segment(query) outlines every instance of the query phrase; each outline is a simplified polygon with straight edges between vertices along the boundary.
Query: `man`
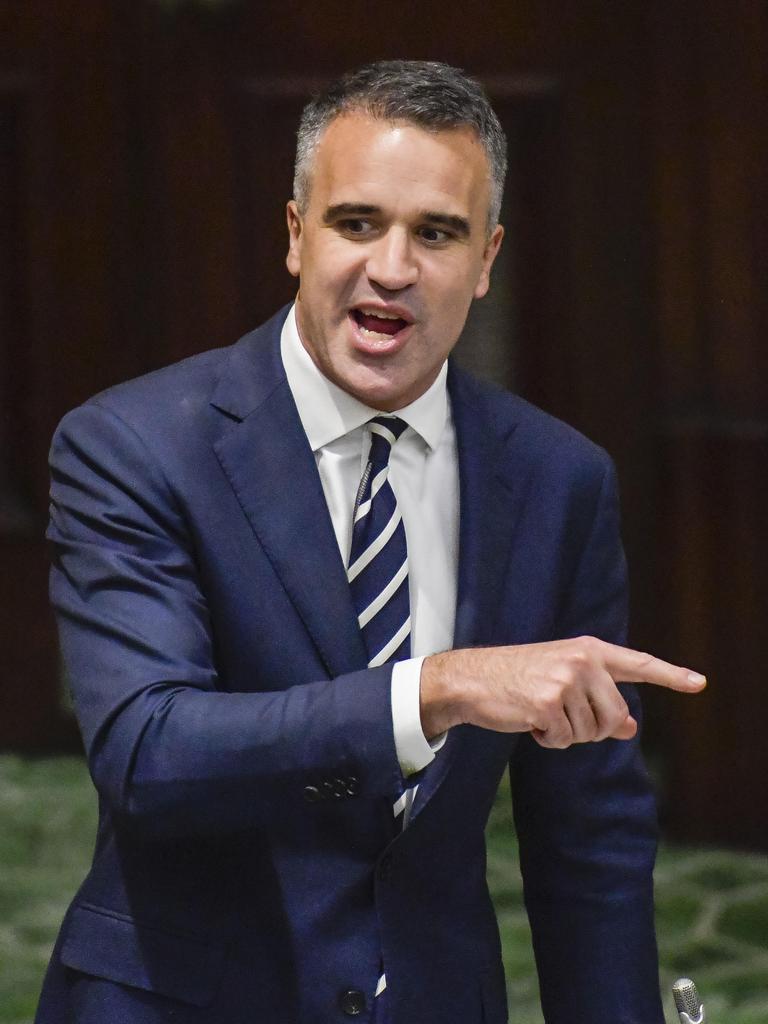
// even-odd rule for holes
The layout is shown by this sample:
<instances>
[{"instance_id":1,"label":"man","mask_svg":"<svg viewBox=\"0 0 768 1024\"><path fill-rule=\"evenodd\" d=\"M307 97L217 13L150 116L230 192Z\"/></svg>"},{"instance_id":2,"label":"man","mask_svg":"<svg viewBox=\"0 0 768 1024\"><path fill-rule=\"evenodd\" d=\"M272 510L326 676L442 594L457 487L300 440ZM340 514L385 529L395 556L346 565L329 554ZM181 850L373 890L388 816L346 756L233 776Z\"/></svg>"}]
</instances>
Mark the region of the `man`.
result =
<instances>
[{"instance_id":1,"label":"man","mask_svg":"<svg viewBox=\"0 0 768 1024\"><path fill-rule=\"evenodd\" d=\"M52 450L52 593L101 814L93 867L67 914L44 987L38 1022L324 1023L354 1018L399 1024L494 1024L508 1019L497 928L486 888L483 828L501 776L509 764L527 898L547 1022L661 1022L652 916L653 804L637 747L638 698L615 680L651 682L687 692L701 689L703 678L624 647L625 583L613 473L606 455L570 429L524 403L445 365L473 299L484 296L503 232L497 222L506 161L503 133L479 86L451 67L419 62L384 62L347 77L307 107L300 128L294 199L288 205L289 269L301 283L295 305L229 349L213 351L104 393L64 418Z\"/></svg>"}]
</instances>

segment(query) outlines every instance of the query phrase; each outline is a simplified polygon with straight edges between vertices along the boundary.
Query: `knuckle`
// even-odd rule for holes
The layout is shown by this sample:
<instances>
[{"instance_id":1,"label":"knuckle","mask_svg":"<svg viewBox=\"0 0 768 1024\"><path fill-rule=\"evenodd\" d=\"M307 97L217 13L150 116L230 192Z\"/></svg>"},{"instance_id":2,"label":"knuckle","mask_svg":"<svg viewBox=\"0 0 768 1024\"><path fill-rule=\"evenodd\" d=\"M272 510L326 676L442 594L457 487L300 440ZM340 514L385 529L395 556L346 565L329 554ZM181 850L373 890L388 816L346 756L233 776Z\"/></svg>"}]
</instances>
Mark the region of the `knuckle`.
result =
<instances>
[{"instance_id":1,"label":"knuckle","mask_svg":"<svg viewBox=\"0 0 768 1024\"><path fill-rule=\"evenodd\" d=\"M590 636L583 636L574 640L568 653L567 666L574 675L579 678L591 671L600 660L599 647L600 641Z\"/></svg>"},{"instance_id":2,"label":"knuckle","mask_svg":"<svg viewBox=\"0 0 768 1024\"><path fill-rule=\"evenodd\" d=\"M611 712L615 718L625 719L629 715L630 710L627 702L618 690L614 691Z\"/></svg>"},{"instance_id":3,"label":"knuckle","mask_svg":"<svg viewBox=\"0 0 768 1024\"><path fill-rule=\"evenodd\" d=\"M579 672L584 668L591 664L591 657L587 649L581 646L576 646L569 654L568 660L566 664L569 670Z\"/></svg>"},{"instance_id":4,"label":"knuckle","mask_svg":"<svg viewBox=\"0 0 768 1024\"><path fill-rule=\"evenodd\" d=\"M578 649L588 658L591 660L598 656L601 643L596 637L589 635L584 635L577 638Z\"/></svg>"},{"instance_id":5,"label":"knuckle","mask_svg":"<svg viewBox=\"0 0 768 1024\"><path fill-rule=\"evenodd\" d=\"M643 671L658 660L654 655L646 652L637 652L636 663L636 670Z\"/></svg>"},{"instance_id":6,"label":"knuckle","mask_svg":"<svg viewBox=\"0 0 768 1024\"><path fill-rule=\"evenodd\" d=\"M608 706L604 708L597 724L597 734L595 738L598 741L603 740L613 735L616 729L622 725L628 716L629 712L626 703L618 692L616 697Z\"/></svg>"},{"instance_id":7,"label":"knuckle","mask_svg":"<svg viewBox=\"0 0 768 1024\"><path fill-rule=\"evenodd\" d=\"M572 728L574 736L574 742L587 742L593 738L597 727L594 711L588 701L584 704L579 704L573 707L568 710L568 715Z\"/></svg>"},{"instance_id":8,"label":"knuckle","mask_svg":"<svg viewBox=\"0 0 768 1024\"><path fill-rule=\"evenodd\" d=\"M562 703L559 689L548 691L541 693L538 699L538 709L546 719L550 719L560 712Z\"/></svg>"},{"instance_id":9,"label":"knuckle","mask_svg":"<svg viewBox=\"0 0 768 1024\"><path fill-rule=\"evenodd\" d=\"M593 719L591 722L587 731L587 738L589 741L593 741L599 738L601 730L599 724Z\"/></svg>"},{"instance_id":10,"label":"knuckle","mask_svg":"<svg viewBox=\"0 0 768 1024\"><path fill-rule=\"evenodd\" d=\"M554 683L558 698L562 699L576 688L579 676L579 672L574 666L566 665L558 675Z\"/></svg>"}]
</instances>

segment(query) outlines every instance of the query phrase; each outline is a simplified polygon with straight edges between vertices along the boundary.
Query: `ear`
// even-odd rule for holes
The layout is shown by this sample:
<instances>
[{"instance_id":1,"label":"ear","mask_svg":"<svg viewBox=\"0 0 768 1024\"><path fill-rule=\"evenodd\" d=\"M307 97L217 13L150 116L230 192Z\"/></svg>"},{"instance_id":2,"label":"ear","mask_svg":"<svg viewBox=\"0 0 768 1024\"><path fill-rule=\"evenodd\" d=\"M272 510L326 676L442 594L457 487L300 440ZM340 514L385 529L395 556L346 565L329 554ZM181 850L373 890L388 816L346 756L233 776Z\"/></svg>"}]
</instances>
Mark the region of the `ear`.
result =
<instances>
[{"instance_id":1,"label":"ear","mask_svg":"<svg viewBox=\"0 0 768 1024\"><path fill-rule=\"evenodd\" d=\"M300 273L301 261L301 251L303 224L295 200L290 200L287 204L286 210L289 239L289 247L286 262L287 268L292 276L298 277Z\"/></svg>"},{"instance_id":2,"label":"ear","mask_svg":"<svg viewBox=\"0 0 768 1024\"><path fill-rule=\"evenodd\" d=\"M501 225L497 225L487 242L483 253L481 273L474 291L474 299L482 298L487 292L490 284L490 274L491 268L500 248L504 233L504 229Z\"/></svg>"}]
</instances>

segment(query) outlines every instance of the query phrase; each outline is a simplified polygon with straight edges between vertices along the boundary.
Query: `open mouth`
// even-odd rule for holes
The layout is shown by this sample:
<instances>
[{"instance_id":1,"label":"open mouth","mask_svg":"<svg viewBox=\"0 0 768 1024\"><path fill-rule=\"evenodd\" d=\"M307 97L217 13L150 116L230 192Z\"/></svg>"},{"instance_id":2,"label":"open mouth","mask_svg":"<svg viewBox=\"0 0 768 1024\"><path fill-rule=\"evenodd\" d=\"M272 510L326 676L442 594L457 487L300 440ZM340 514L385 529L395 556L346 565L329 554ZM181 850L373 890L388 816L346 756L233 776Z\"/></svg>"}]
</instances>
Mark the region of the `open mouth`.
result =
<instances>
[{"instance_id":1,"label":"open mouth","mask_svg":"<svg viewBox=\"0 0 768 1024\"><path fill-rule=\"evenodd\" d=\"M350 314L360 328L367 334L377 337L393 337L409 325L409 320L383 312L375 314L359 309L353 309Z\"/></svg>"}]
</instances>

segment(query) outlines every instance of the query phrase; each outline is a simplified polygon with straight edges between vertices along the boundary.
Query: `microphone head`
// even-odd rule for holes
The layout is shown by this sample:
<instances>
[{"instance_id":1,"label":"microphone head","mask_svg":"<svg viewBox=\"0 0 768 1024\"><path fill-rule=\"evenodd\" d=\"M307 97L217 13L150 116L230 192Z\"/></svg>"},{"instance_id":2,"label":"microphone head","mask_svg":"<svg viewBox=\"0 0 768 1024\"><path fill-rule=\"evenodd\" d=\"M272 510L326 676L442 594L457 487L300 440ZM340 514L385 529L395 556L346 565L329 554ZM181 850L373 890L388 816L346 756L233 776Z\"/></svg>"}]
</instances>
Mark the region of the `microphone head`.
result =
<instances>
[{"instance_id":1,"label":"microphone head","mask_svg":"<svg viewBox=\"0 0 768 1024\"><path fill-rule=\"evenodd\" d=\"M673 983L672 990L677 1011L682 1020L688 1019L692 1022L703 1022L703 1007L694 982L688 978L682 978Z\"/></svg>"}]
</instances>

